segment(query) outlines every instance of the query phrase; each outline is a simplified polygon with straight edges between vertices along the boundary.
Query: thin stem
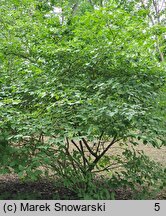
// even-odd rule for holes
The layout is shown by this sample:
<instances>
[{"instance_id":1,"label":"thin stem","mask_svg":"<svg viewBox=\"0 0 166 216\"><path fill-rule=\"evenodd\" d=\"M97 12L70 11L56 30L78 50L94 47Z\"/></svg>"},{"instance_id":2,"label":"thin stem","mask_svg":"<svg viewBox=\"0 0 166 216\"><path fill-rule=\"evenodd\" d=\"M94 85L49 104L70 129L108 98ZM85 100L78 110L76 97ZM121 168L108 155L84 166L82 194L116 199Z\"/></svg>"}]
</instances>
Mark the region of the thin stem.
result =
<instances>
[{"instance_id":1,"label":"thin stem","mask_svg":"<svg viewBox=\"0 0 166 216\"><path fill-rule=\"evenodd\" d=\"M83 152L81 150L74 141L75 140L71 140L71 141L80 153Z\"/></svg>"},{"instance_id":2,"label":"thin stem","mask_svg":"<svg viewBox=\"0 0 166 216\"><path fill-rule=\"evenodd\" d=\"M83 147L81 139L79 142L81 150L82 156L84 167L85 169L86 167L86 163L88 163L88 162L85 156Z\"/></svg>"},{"instance_id":3,"label":"thin stem","mask_svg":"<svg viewBox=\"0 0 166 216\"><path fill-rule=\"evenodd\" d=\"M103 151L98 157L97 155L94 161L93 161L89 167L88 171L92 171L93 170L95 166L98 162L104 155L113 144L119 140L116 140L117 134L112 140L110 143Z\"/></svg>"},{"instance_id":4,"label":"thin stem","mask_svg":"<svg viewBox=\"0 0 166 216\"><path fill-rule=\"evenodd\" d=\"M104 131L103 131L100 136L99 139L98 146L97 144L96 153L95 151L96 155L100 147L102 138L104 134Z\"/></svg>"},{"instance_id":5,"label":"thin stem","mask_svg":"<svg viewBox=\"0 0 166 216\"><path fill-rule=\"evenodd\" d=\"M85 156L83 146L81 141L79 141L80 147L81 148L78 147L74 140L71 140L71 141L81 154L83 159L84 167L86 166L86 162L88 165L89 163Z\"/></svg>"},{"instance_id":6,"label":"thin stem","mask_svg":"<svg viewBox=\"0 0 166 216\"><path fill-rule=\"evenodd\" d=\"M97 155L90 147L87 142L83 137L82 140L89 152L95 157L97 157Z\"/></svg>"},{"instance_id":7,"label":"thin stem","mask_svg":"<svg viewBox=\"0 0 166 216\"><path fill-rule=\"evenodd\" d=\"M100 170L95 170L95 171L93 171L93 173L99 173L99 172L108 171L108 169L112 168L111 169L115 169L115 168L118 168L123 166L123 164L120 165L118 165L119 163L115 163L108 166ZM118 165L118 166L115 166L115 165ZM114 167L113 167L114 166Z\"/></svg>"},{"instance_id":8,"label":"thin stem","mask_svg":"<svg viewBox=\"0 0 166 216\"><path fill-rule=\"evenodd\" d=\"M71 163L76 173L78 173L76 166L77 165L82 172L83 174L84 172L84 171L78 161L75 160L70 153L69 148L70 145L69 140L70 139L66 138L67 144L66 152L70 161L71 161Z\"/></svg>"}]
</instances>

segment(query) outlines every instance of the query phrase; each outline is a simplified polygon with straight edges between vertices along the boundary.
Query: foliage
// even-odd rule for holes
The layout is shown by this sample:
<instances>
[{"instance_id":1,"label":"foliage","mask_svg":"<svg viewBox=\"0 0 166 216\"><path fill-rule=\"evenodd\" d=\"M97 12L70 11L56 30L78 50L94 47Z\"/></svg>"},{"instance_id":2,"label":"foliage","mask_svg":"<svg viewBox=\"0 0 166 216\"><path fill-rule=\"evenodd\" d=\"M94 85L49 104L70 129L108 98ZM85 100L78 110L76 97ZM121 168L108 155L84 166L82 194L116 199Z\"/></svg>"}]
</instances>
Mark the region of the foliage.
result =
<instances>
[{"instance_id":1,"label":"foliage","mask_svg":"<svg viewBox=\"0 0 166 216\"><path fill-rule=\"evenodd\" d=\"M165 174L166 170L163 169L160 164L156 163L148 158L142 151L137 151L133 149L135 148L129 149L127 148L123 153L124 159L120 158L122 165L123 163L124 170L123 170L115 175L115 180L116 180L120 179L119 184L118 186L116 183L119 181L115 181L115 186L116 187L122 186L120 187L130 188L133 193L132 198L135 199L147 199L155 197L155 195L161 191L165 186L166 182Z\"/></svg>"},{"instance_id":2,"label":"foliage","mask_svg":"<svg viewBox=\"0 0 166 216\"><path fill-rule=\"evenodd\" d=\"M42 174L48 175L52 173L64 178L64 183L68 187L75 186L79 189L92 190L94 173L106 170L110 171L117 158L110 158L108 152L115 143L131 143L135 146L141 142L150 144L158 148L165 144L165 116L160 113L161 107L157 102L165 86L165 62L159 62L156 50L154 50L153 29L150 29L144 13L139 12L136 16L129 10L107 1L107 4L94 7L88 6L83 0L78 6L76 1L57 1L57 6L61 7L62 12L58 13L53 12L56 2L38 1L39 0L23 1L10 0L0 2L1 21L0 26L0 66L1 72L0 85L1 89L0 96L0 150L4 153L0 155L1 172L5 173L13 170L22 178L29 176L34 180L38 179ZM132 166L129 170L132 179L132 170L138 167ZM132 154L130 160L134 161Z\"/></svg>"}]
</instances>

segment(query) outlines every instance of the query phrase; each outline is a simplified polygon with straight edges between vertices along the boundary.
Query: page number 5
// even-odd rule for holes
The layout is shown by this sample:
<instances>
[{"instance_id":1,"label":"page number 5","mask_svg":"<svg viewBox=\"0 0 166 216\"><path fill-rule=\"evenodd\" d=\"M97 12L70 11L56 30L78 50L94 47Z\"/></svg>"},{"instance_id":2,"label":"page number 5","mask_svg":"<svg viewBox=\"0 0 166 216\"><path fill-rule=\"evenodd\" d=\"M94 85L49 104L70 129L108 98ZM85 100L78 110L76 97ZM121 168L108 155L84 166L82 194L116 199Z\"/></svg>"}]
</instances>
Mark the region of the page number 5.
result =
<instances>
[{"instance_id":1,"label":"page number 5","mask_svg":"<svg viewBox=\"0 0 166 216\"><path fill-rule=\"evenodd\" d=\"M154 209L155 211L159 211L160 209L160 203L155 203Z\"/></svg>"}]
</instances>

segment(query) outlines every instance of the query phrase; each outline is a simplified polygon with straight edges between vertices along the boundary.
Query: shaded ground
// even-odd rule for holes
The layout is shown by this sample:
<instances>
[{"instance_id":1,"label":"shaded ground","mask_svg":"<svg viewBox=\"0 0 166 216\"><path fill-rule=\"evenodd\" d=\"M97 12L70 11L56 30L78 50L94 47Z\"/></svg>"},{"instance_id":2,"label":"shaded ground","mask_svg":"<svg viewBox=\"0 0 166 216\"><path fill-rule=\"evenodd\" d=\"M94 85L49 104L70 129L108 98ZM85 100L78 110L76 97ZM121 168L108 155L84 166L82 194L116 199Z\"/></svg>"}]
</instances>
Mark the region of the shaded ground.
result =
<instances>
[{"instance_id":1,"label":"shaded ground","mask_svg":"<svg viewBox=\"0 0 166 216\"><path fill-rule=\"evenodd\" d=\"M33 199L46 200L59 199L63 200L68 199L78 199L77 194L70 190L62 187L57 184L55 183L57 182L52 182L45 179L41 179L40 181L36 182L23 182L18 179L17 175L11 175L0 175L0 200L9 199L31 200ZM137 149L142 150L152 159L156 161L161 163L161 166L166 166L166 147L164 147L160 150L149 146L140 145ZM115 193L115 199L132 199L132 193L130 190L122 189L118 189ZM164 189L164 190L156 195L157 196L151 199L166 199L166 189ZM113 154L118 151L118 145L116 148L116 145L113 151Z\"/></svg>"},{"instance_id":2,"label":"shaded ground","mask_svg":"<svg viewBox=\"0 0 166 216\"><path fill-rule=\"evenodd\" d=\"M56 183L50 182L44 179L40 181L36 182L20 182L17 176L15 175L10 175L6 175L0 176L0 199L2 200L6 199L9 200L13 199L18 200L22 199L25 200L31 200L35 199L44 200L50 200L54 199L67 200L71 199L72 200L78 199L77 194L70 190L62 187L56 186ZM131 194L130 190L126 191L120 190L116 191L115 195L117 199L129 199L131 198Z\"/></svg>"},{"instance_id":3,"label":"shaded ground","mask_svg":"<svg viewBox=\"0 0 166 216\"><path fill-rule=\"evenodd\" d=\"M10 175L6 175L0 176L0 200L75 200L79 199L77 196L77 194L70 190L62 187L56 186L56 184L43 179L37 182L21 182L16 175ZM118 189L115 193L115 199L118 200L127 200L132 199L132 192L128 189L129 190L123 189ZM163 190L162 193L160 193L155 197L151 199L166 199L166 190Z\"/></svg>"},{"instance_id":4,"label":"shaded ground","mask_svg":"<svg viewBox=\"0 0 166 216\"><path fill-rule=\"evenodd\" d=\"M25 199L29 200L36 199L43 199L47 200L54 199L65 199L69 197L71 197L71 199L76 199L76 194L64 188L60 187L56 187L55 183L43 179L37 182L22 182L18 179L17 175L10 175L6 175L0 176L0 199Z\"/></svg>"}]
</instances>

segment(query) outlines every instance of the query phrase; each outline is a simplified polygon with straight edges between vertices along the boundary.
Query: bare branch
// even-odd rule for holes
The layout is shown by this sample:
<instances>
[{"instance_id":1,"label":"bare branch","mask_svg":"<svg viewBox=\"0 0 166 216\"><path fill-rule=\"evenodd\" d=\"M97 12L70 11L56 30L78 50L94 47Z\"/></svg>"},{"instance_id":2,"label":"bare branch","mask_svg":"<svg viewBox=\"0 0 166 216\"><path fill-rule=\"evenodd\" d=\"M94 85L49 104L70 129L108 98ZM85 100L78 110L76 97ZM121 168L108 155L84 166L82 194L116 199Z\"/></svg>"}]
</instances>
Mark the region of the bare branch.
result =
<instances>
[{"instance_id":1,"label":"bare branch","mask_svg":"<svg viewBox=\"0 0 166 216\"><path fill-rule=\"evenodd\" d=\"M87 142L83 137L82 140L89 152L95 157L97 157L97 155L90 147Z\"/></svg>"},{"instance_id":2,"label":"bare branch","mask_svg":"<svg viewBox=\"0 0 166 216\"><path fill-rule=\"evenodd\" d=\"M104 155L108 150L115 142L119 141L120 140L116 140L116 137L118 136L115 136L110 143L103 151L98 157L96 154L96 157L94 161L93 161L89 167L88 171L92 171L93 170L95 166L98 162Z\"/></svg>"},{"instance_id":3,"label":"bare branch","mask_svg":"<svg viewBox=\"0 0 166 216\"><path fill-rule=\"evenodd\" d=\"M86 159L83 147L82 142L80 139L79 144L80 144L81 152L83 160L84 168L86 168L86 164L89 164L88 160Z\"/></svg>"},{"instance_id":4,"label":"bare branch","mask_svg":"<svg viewBox=\"0 0 166 216\"><path fill-rule=\"evenodd\" d=\"M66 152L70 161L71 161L73 167L75 172L78 173L77 169L75 165L76 164L82 172L83 174L84 172L84 170L77 160L74 159L71 154L69 148L70 150L69 146L70 146L69 140L70 139L66 138L67 144ZM76 147L77 146L77 149L81 152L81 151L77 145L76 144L74 141L72 142L74 145L74 142Z\"/></svg>"},{"instance_id":5,"label":"bare branch","mask_svg":"<svg viewBox=\"0 0 166 216\"><path fill-rule=\"evenodd\" d=\"M96 170L92 172L95 173L97 173L105 171L108 171L109 169L113 170L112 169L118 168L123 166L123 164L115 163L110 165L109 165L106 167L100 170ZM118 166L116 166L117 164ZM118 165L118 164L119 164L120 165Z\"/></svg>"},{"instance_id":6,"label":"bare branch","mask_svg":"<svg viewBox=\"0 0 166 216\"><path fill-rule=\"evenodd\" d=\"M95 154L96 152L96 155L98 151L101 144L101 141L104 134L104 132L102 132L99 138L99 140L96 150Z\"/></svg>"},{"instance_id":7,"label":"bare branch","mask_svg":"<svg viewBox=\"0 0 166 216\"><path fill-rule=\"evenodd\" d=\"M75 165L74 162L77 164L78 164L78 162L74 160L74 159L71 155L69 150L70 144L68 138L66 138L67 148L66 149L66 153L68 156L69 160L70 160L73 167L75 171L77 170Z\"/></svg>"},{"instance_id":8,"label":"bare branch","mask_svg":"<svg viewBox=\"0 0 166 216\"><path fill-rule=\"evenodd\" d=\"M81 150L74 141L75 140L71 140L71 141L77 149L80 153L81 151Z\"/></svg>"}]
</instances>

